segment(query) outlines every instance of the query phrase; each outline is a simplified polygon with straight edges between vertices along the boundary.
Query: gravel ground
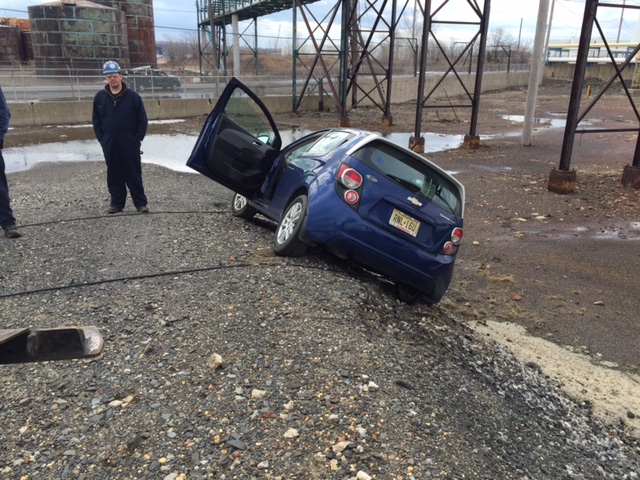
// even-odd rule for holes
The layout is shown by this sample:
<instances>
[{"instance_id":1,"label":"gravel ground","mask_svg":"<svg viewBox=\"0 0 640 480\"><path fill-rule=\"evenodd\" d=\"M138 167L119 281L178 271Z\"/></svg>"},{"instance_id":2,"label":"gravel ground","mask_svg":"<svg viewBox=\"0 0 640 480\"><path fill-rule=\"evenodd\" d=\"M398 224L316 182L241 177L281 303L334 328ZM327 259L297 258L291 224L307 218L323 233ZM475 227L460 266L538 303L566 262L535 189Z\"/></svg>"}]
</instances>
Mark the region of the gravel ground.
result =
<instances>
[{"instance_id":1,"label":"gravel ground","mask_svg":"<svg viewBox=\"0 0 640 480\"><path fill-rule=\"evenodd\" d=\"M245 222L229 215L230 192L197 175L172 172L156 166L143 165L152 214L135 214L132 205L122 214L108 216L102 165L91 163L40 166L11 176L15 210L20 212L22 240L0 242L1 273L0 308L5 328L97 325L105 339L105 353L97 359L3 366L0 412L0 479L258 479L405 479L450 478L501 479L638 478L638 444L619 427L606 426L590 415L589 405L572 403L534 364L521 364L503 347L483 339L445 308L401 304L384 281L317 251L295 260L274 257L270 248L274 226L267 221Z\"/></svg>"},{"instance_id":2,"label":"gravel ground","mask_svg":"<svg viewBox=\"0 0 640 480\"><path fill-rule=\"evenodd\" d=\"M486 293L463 287L473 285L468 265L455 277L450 298L436 306L402 304L386 281L315 249L299 259L276 258L270 249L275 225L261 218L248 223L230 216L231 192L198 175L173 172L154 165L142 165L152 213L141 216L130 203L123 214L109 215L103 164L88 162L77 164L43 165L10 176L11 190L23 238L13 241L0 239L0 315L3 328L95 325L106 340L104 354L96 359L3 366L0 406L0 479L359 479L639 479L640 445L623 424L606 424L593 415L589 401L574 401L534 362L522 363L506 348L471 329L463 307ZM462 267L477 261L469 247ZM495 297L479 313L495 311Z\"/></svg>"}]
</instances>

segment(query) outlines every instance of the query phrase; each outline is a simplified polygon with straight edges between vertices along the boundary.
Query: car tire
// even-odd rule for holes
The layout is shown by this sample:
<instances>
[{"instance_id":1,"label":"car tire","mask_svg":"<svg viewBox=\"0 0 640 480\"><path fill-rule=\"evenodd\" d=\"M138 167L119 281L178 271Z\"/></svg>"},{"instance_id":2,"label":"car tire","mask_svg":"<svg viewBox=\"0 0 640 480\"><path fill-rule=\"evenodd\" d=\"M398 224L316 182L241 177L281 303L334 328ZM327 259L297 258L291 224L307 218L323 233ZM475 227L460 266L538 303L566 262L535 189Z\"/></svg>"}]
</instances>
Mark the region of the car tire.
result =
<instances>
[{"instance_id":1,"label":"car tire","mask_svg":"<svg viewBox=\"0 0 640 480\"><path fill-rule=\"evenodd\" d=\"M403 302L408 304L412 304L416 302L422 295L421 291L413 287L400 283L396 284L396 292L399 299Z\"/></svg>"},{"instance_id":2,"label":"car tire","mask_svg":"<svg viewBox=\"0 0 640 480\"><path fill-rule=\"evenodd\" d=\"M170 88L172 89L170 90L177 91L179 88L179 84L175 83L173 83Z\"/></svg>"},{"instance_id":3,"label":"car tire","mask_svg":"<svg viewBox=\"0 0 640 480\"><path fill-rule=\"evenodd\" d=\"M293 257L301 256L308 247L300 238L300 234L305 223L308 203L308 197L305 195L299 195L288 205L276 230L273 249L276 254L280 256Z\"/></svg>"},{"instance_id":4,"label":"car tire","mask_svg":"<svg viewBox=\"0 0 640 480\"><path fill-rule=\"evenodd\" d=\"M146 88L145 87L143 84L140 84L136 86L136 90L140 92L144 92Z\"/></svg>"},{"instance_id":5,"label":"car tire","mask_svg":"<svg viewBox=\"0 0 640 480\"><path fill-rule=\"evenodd\" d=\"M237 193L233 197L231 204L231 211L233 216L248 220L252 218L256 215L257 211L256 209L249 205L247 198Z\"/></svg>"}]
</instances>

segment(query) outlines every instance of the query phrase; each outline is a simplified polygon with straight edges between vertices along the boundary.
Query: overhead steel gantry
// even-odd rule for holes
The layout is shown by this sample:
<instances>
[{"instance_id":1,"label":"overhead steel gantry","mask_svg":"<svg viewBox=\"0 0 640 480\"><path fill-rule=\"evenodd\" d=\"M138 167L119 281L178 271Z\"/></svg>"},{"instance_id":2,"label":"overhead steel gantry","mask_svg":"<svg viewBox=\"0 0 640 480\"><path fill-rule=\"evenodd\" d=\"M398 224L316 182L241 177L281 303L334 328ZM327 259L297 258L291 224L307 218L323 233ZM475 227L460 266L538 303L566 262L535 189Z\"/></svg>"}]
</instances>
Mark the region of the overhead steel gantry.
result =
<instances>
[{"instance_id":1,"label":"overhead steel gantry","mask_svg":"<svg viewBox=\"0 0 640 480\"><path fill-rule=\"evenodd\" d=\"M576 170L570 170L570 166L574 142L575 134L600 133L619 133L632 132L638 134L632 165L626 165L623 172L621 183L625 187L640 189L640 113L622 76L622 72L636 57L640 51L640 43L635 47L621 64L617 63L599 21L597 17L598 7L623 8L639 10L640 6L613 3L594 0L586 0L585 8L569 104L559 167L557 170L552 170L549 177L548 190L557 193L564 194L574 192L576 185ZM619 80L625 92L638 125L633 128L579 128L581 122L616 81ZM615 70L614 74L588 105L580 113L580 106L590 48L591 39L594 25L603 41L612 65Z\"/></svg>"},{"instance_id":2,"label":"overhead steel gantry","mask_svg":"<svg viewBox=\"0 0 640 480\"><path fill-rule=\"evenodd\" d=\"M425 95L428 42L418 40L420 58L418 104L416 119L416 134L412 145L418 151L423 151L424 143L420 139L423 108L441 108L441 105L429 105L432 95L447 75L452 74L459 79L470 103L446 107L468 107L472 109L471 128L465 140L477 147L478 142L476 133L490 0L484 0L484 8L480 8L476 0L441 0L437 2L417 0L418 9L408 9L410 0L339 0L319 19L309 7L317 0L231 0L225 1L197 0L201 61L205 71L218 71L228 75L227 63L226 26L234 21L252 20L254 24L258 16L293 8L293 71L292 94L294 112L309 96L317 94L322 100L324 92L330 92L329 98L340 113L339 126L349 126L348 112L365 103L372 104L382 111L382 124L392 125L391 101L396 33L403 13L422 17L423 26L422 39L432 38L443 54L443 46L436 38L432 26L438 24L477 26L479 31L467 44L458 58L447 60L449 67L432 91ZM465 55L471 58L474 45L479 45L475 62L477 67L474 88L466 87L456 69ZM472 11L478 20L470 22L459 21L461 4ZM298 11L309 36L298 44L297 37ZM257 28L252 46L247 43L254 53L257 65ZM335 34L335 27L340 27L339 45L330 34ZM448 11L459 12L447 20L440 17ZM298 71L302 72L304 78L298 78Z\"/></svg>"},{"instance_id":3,"label":"overhead steel gantry","mask_svg":"<svg viewBox=\"0 0 640 480\"><path fill-rule=\"evenodd\" d=\"M294 6L293 0L196 0L199 33L198 38L200 54L200 70L205 73L220 72L226 76L228 72L227 45L226 47L227 26L236 22L250 20L249 28L254 27L253 43L250 43L245 39L246 35L239 35L253 54L257 69L258 48L257 29L257 17L267 15L290 9ZM313 3L320 0L301 0L305 3ZM239 53L239 49L235 50Z\"/></svg>"}]
</instances>

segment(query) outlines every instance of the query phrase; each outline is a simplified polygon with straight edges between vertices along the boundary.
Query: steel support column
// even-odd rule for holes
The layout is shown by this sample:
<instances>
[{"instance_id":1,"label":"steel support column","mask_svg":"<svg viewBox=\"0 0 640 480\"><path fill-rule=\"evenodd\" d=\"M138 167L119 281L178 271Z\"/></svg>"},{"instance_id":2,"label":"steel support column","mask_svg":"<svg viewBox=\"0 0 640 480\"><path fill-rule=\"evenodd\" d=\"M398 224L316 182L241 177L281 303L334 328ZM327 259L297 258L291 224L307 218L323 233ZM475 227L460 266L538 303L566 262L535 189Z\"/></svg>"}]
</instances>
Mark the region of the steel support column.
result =
<instances>
[{"instance_id":1,"label":"steel support column","mask_svg":"<svg viewBox=\"0 0 640 480\"><path fill-rule=\"evenodd\" d=\"M347 101L347 97L349 70L349 34L354 26L350 24L352 20L350 2L357 3L357 0L342 0L342 16L341 33L340 56L339 96L340 110L339 126L348 127L349 125ZM330 81L330 76L328 80Z\"/></svg>"},{"instance_id":2,"label":"steel support column","mask_svg":"<svg viewBox=\"0 0 640 480\"><path fill-rule=\"evenodd\" d=\"M391 23L393 27L390 31L389 52L389 74L387 82L386 95L383 111L382 123L386 126L391 126L393 123L393 118L391 112L391 101L393 78L393 69L395 54L396 25L398 20L397 13L397 5L395 1L392 4L392 21Z\"/></svg>"},{"instance_id":3,"label":"steel support column","mask_svg":"<svg viewBox=\"0 0 640 480\"><path fill-rule=\"evenodd\" d=\"M297 28L297 0L292 0L293 15L292 22L292 79L293 77L292 86L292 110L296 112L297 98L298 98L297 91L297 70L296 66L298 62Z\"/></svg>"},{"instance_id":4,"label":"steel support column","mask_svg":"<svg viewBox=\"0 0 640 480\"><path fill-rule=\"evenodd\" d=\"M480 141L477 132L477 124L479 116L480 102L486 52L486 42L488 31L488 27L490 11L490 0L485 0L480 23L480 39L474 91L472 102L472 110L469 134L464 139L464 146L472 148L479 146Z\"/></svg>"},{"instance_id":5,"label":"steel support column","mask_svg":"<svg viewBox=\"0 0 640 480\"><path fill-rule=\"evenodd\" d=\"M420 55L420 61L418 81L414 135L409 140L408 148L419 153L423 153L425 144L424 138L421 133L425 96L424 92L425 88L425 76L427 61L428 43L429 33L431 29L431 16L427 13L431 11L431 0L425 0L424 5L424 9L422 10L423 18L422 43ZM416 2L417 6L421 6L420 2Z\"/></svg>"},{"instance_id":6,"label":"steel support column","mask_svg":"<svg viewBox=\"0 0 640 480\"><path fill-rule=\"evenodd\" d=\"M586 0L585 8L580 38L571 91L563 142L559 167L560 171L568 171L570 167L571 156L574 143L575 131L577 127L580 104L587 64L592 33L593 24L596 18L598 5L598 0Z\"/></svg>"}]
</instances>

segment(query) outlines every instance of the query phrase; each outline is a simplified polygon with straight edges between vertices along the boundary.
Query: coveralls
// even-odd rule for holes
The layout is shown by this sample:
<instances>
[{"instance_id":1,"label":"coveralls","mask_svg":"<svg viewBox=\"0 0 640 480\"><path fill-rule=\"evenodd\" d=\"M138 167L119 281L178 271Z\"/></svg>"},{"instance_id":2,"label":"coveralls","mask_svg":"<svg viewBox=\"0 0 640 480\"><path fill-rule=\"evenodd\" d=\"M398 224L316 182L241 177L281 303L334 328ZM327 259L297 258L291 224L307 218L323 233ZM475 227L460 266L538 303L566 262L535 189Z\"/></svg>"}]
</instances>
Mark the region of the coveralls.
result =
<instances>
[{"instance_id":1,"label":"coveralls","mask_svg":"<svg viewBox=\"0 0 640 480\"><path fill-rule=\"evenodd\" d=\"M2 152L5 135L8 130L11 113L1 88L0 89L0 227L4 229L14 227L16 222L14 215L10 206L9 188L5 170L5 164Z\"/></svg>"},{"instance_id":2,"label":"coveralls","mask_svg":"<svg viewBox=\"0 0 640 480\"><path fill-rule=\"evenodd\" d=\"M107 184L111 199L111 206L120 209L124 208L128 188L134 204L137 209L147 205L147 199L145 195L142 178L141 157L140 145L146 134L148 122L143 102L139 94L131 89L123 82L121 92L115 95L110 92L109 85L95 95L93 105L93 126L96 137L102 147L107 167Z\"/></svg>"}]
</instances>

